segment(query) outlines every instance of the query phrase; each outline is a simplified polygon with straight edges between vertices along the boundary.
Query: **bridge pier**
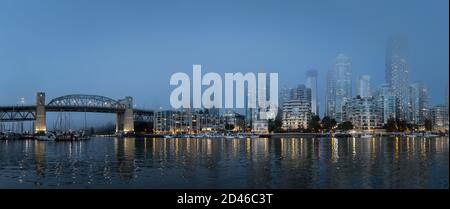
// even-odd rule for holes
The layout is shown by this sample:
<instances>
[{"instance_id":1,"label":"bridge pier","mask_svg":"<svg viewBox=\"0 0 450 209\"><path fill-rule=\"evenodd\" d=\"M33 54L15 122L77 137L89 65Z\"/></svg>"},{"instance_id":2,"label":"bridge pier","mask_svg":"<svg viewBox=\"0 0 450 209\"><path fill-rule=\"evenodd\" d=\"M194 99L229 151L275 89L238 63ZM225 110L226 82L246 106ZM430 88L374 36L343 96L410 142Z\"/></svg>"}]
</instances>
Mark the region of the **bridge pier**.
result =
<instances>
[{"instance_id":1,"label":"bridge pier","mask_svg":"<svg viewBox=\"0 0 450 209\"><path fill-rule=\"evenodd\" d=\"M37 95L36 106L35 125L35 133L45 133L46 131L46 118L45 99L45 93L43 92L38 92Z\"/></svg>"},{"instance_id":2,"label":"bridge pier","mask_svg":"<svg viewBox=\"0 0 450 209\"><path fill-rule=\"evenodd\" d=\"M125 97L127 98L118 101L119 103L124 105L125 106L125 110L126 111L117 113L116 129L116 133L122 132L125 133L130 133L134 132L134 126L133 107L133 101L132 97Z\"/></svg>"}]
</instances>

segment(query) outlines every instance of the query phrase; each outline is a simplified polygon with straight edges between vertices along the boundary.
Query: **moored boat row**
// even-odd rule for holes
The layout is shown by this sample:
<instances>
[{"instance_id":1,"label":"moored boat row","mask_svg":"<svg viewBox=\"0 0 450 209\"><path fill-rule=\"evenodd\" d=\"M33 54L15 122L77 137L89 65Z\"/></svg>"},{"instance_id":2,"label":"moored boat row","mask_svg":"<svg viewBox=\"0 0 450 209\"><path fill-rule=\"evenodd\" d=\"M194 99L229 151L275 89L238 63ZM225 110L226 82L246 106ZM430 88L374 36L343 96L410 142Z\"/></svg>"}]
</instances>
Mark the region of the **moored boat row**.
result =
<instances>
[{"instance_id":1,"label":"moored boat row","mask_svg":"<svg viewBox=\"0 0 450 209\"><path fill-rule=\"evenodd\" d=\"M41 141L73 141L86 140L91 138L83 131L77 132L73 131L69 131L67 132L49 132L41 134L22 134L10 132L4 133L0 133L0 140L26 140L35 139Z\"/></svg>"},{"instance_id":2,"label":"moored boat row","mask_svg":"<svg viewBox=\"0 0 450 209\"><path fill-rule=\"evenodd\" d=\"M255 138L265 137L266 138L270 136L262 136L254 134L244 134L240 133L236 134L228 133L204 133L206 134L200 133L202 134L167 134L162 137L167 139L174 138L216 138L235 139Z\"/></svg>"}]
</instances>

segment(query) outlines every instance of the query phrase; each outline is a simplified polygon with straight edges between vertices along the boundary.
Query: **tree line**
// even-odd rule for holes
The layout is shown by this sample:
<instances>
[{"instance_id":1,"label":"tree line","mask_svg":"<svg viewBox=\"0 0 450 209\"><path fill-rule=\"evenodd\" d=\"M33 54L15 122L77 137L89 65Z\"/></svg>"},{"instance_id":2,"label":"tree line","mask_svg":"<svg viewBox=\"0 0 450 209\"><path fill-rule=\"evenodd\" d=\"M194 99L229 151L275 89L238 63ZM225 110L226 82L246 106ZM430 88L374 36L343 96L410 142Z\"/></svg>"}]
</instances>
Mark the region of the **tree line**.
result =
<instances>
[{"instance_id":1,"label":"tree line","mask_svg":"<svg viewBox=\"0 0 450 209\"><path fill-rule=\"evenodd\" d=\"M289 130L282 130L282 120L280 114L273 120L269 120L269 132L281 133L284 132L292 132L313 133L332 132L333 130L348 131L353 129L354 127L351 121L347 121L337 124L336 120L331 118L327 116L321 119L318 115L313 115L308 122L306 127L299 126L298 128ZM404 132L409 131L416 130L420 127L416 124L408 123L407 121L394 118L390 118L387 122L383 127L387 132ZM431 131L433 127L432 126L432 122L429 118L424 121L424 127L426 131Z\"/></svg>"}]
</instances>

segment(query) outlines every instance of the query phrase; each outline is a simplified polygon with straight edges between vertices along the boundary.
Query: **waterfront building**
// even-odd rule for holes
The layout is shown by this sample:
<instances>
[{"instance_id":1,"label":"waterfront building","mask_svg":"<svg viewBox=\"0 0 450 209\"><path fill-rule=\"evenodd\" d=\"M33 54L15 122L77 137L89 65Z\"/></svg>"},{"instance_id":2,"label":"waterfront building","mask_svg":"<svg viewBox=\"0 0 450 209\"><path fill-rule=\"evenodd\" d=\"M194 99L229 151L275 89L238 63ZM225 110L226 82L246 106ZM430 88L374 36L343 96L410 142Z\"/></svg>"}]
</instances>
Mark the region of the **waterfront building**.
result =
<instances>
[{"instance_id":1,"label":"waterfront building","mask_svg":"<svg viewBox=\"0 0 450 209\"><path fill-rule=\"evenodd\" d=\"M171 134L173 130L171 129L173 121L173 115L174 111L168 110L158 110L154 112L153 127L155 135L156 134Z\"/></svg>"},{"instance_id":2,"label":"waterfront building","mask_svg":"<svg viewBox=\"0 0 450 209\"><path fill-rule=\"evenodd\" d=\"M216 132L224 130L224 123L222 117L215 111L218 109L204 109L206 110L198 109L184 109L180 110L159 110L154 112L154 133L159 134L191 134L212 131Z\"/></svg>"},{"instance_id":3,"label":"waterfront building","mask_svg":"<svg viewBox=\"0 0 450 209\"><path fill-rule=\"evenodd\" d=\"M292 130L302 128L307 128L308 121L310 120L312 115L311 110L311 104L309 101L305 100L291 100L286 102L285 102L282 109L282 129L287 130Z\"/></svg>"},{"instance_id":4,"label":"waterfront building","mask_svg":"<svg viewBox=\"0 0 450 209\"><path fill-rule=\"evenodd\" d=\"M271 98L269 98L269 91L270 89L269 82L266 82L266 86L258 86L258 95L256 103L258 104L258 108L251 109L251 132L259 134L265 134L269 132L268 125L269 120L274 120L278 113L278 105L266 100Z\"/></svg>"},{"instance_id":5,"label":"waterfront building","mask_svg":"<svg viewBox=\"0 0 450 209\"><path fill-rule=\"evenodd\" d=\"M310 70L306 72L306 88L309 88L311 91L311 110L312 114L317 115L319 115L318 93L317 81L317 77L318 75L317 70Z\"/></svg>"},{"instance_id":6,"label":"waterfront building","mask_svg":"<svg viewBox=\"0 0 450 209\"><path fill-rule=\"evenodd\" d=\"M223 118L226 130L230 130L236 132L240 132L244 130L245 126L245 116L238 113L232 110L226 110L224 114L223 113Z\"/></svg>"},{"instance_id":7,"label":"waterfront building","mask_svg":"<svg viewBox=\"0 0 450 209\"><path fill-rule=\"evenodd\" d=\"M262 108L254 108L252 114L252 132L258 134L265 134L269 132L268 125L268 119L263 115L265 114L259 114L263 111L266 112L266 110ZM261 117L262 116L264 117Z\"/></svg>"},{"instance_id":8,"label":"waterfront building","mask_svg":"<svg viewBox=\"0 0 450 209\"><path fill-rule=\"evenodd\" d=\"M191 113L191 109L181 109L183 110L173 112L172 115L172 125L171 129L173 133L178 133L183 134L192 133L196 127L197 124L194 118L193 119L193 114Z\"/></svg>"},{"instance_id":9,"label":"waterfront building","mask_svg":"<svg viewBox=\"0 0 450 209\"><path fill-rule=\"evenodd\" d=\"M333 68L327 73L326 102L326 116L333 118L338 122L343 122L343 106L352 96L352 76L351 61L348 57L343 54L340 54L335 58Z\"/></svg>"},{"instance_id":10,"label":"waterfront building","mask_svg":"<svg viewBox=\"0 0 450 209\"><path fill-rule=\"evenodd\" d=\"M357 96L347 102L344 106L343 116L345 121L351 121L355 129L363 130L367 130L378 129L382 127L382 123L380 111L376 99L372 97L368 97L362 98L364 97Z\"/></svg>"},{"instance_id":11,"label":"waterfront building","mask_svg":"<svg viewBox=\"0 0 450 209\"><path fill-rule=\"evenodd\" d=\"M443 105L438 105L434 106L431 110L431 118L433 126L434 129L437 130L444 131L448 131L449 129L449 110L447 105L445 104L441 104Z\"/></svg>"},{"instance_id":12,"label":"waterfront building","mask_svg":"<svg viewBox=\"0 0 450 209\"><path fill-rule=\"evenodd\" d=\"M253 123L252 129L252 133L259 134L267 134L269 132L268 125L268 120L254 120Z\"/></svg>"},{"instance_id":13,"label":"waterfront building","mask_svg":"<svg viewBox=\"0 0 450 209\"><path fill-rule=\"evenodd\" d=\"M371 91L371 85L370 76L368 75L364 75L359 78L357 87L358 89L357 95L358 95L364 98L366 97L370 97L372 96Z\"/></svg>"},{"instance_id":14,"label":"waterfront building","mask_svg":"<svg viewBox=\"0 0 450 209\"><path fill-rule=\"evenodd\" d=\"M391 118L395 118L396 116L396 98L391 88L388 84L383 84L380 88L376 93L375 96L380 112L381 120L383 124L386 124L389 119Z\"/></svg>"},{"instance_id":15,"label":"waterfront building","mask_svg":"<svg viewBox=\"0 0 450 209\"><path fill-rule=\"evenodd\" d=\"M391 86L392 90L396 97L397 101L397 109L396 113L398 118L407 119L408 113L408 99L409 77L409 73L408 60L406 50L407 52L406 46L407 47L406 39L402 37L397 37L393 38L389 38L386 49L386 57L385 61L386 69L386 82Z\"/></svg>"},{"instance_id":16,"label":"waterfront building","mask_svg":"<svg viewBox=\"0 0 450 209\"><path fill-rule=\"evenodd\" d=\"M224 130L224 122L222 116L221 118L217 108L210 108L212 109L207 109L201 110L196 114L198 119L200 120L200 124L199 131L202 132L218 132Z\"/></svg>"},{"instance_id":17,"label":"waterfront building","mask_svg":"<svg viewBox=\"0 0 450 209\"><path fill-rule=\"evenodd\" d=\"M429 118L430 110L429 112L428 99L428 91L426 87L422 84L418 82L417 82L410 85L409 90L408 99L409 97L408 108L408 121L409 121L413 124L417 125L422 126L424 125L425 119Z\"/></svg>"}]
</instances>

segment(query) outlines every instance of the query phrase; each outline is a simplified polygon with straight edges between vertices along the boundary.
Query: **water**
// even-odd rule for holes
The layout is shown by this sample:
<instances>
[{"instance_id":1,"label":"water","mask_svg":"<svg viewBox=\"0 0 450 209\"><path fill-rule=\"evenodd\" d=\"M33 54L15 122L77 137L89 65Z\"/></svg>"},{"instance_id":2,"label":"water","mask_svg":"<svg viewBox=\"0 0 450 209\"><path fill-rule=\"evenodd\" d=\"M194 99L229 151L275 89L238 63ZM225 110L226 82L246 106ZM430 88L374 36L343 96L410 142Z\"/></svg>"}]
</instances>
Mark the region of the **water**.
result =
<instances>
[{"instance_id":1,"label":"water","mask_svg":"<svg viewBox=\"0 0 450 209\"><path fill-rule=\"evenodd\" d=\"M445 188L449 189L449 138L394 138L360 139L347 138L339 139L322 138L248 139L207 139L105 138L94 138L88 141L74 142L48 142L32 140L22 141L0 141L0 188Z\"/></svg>"}]
</instances>

